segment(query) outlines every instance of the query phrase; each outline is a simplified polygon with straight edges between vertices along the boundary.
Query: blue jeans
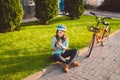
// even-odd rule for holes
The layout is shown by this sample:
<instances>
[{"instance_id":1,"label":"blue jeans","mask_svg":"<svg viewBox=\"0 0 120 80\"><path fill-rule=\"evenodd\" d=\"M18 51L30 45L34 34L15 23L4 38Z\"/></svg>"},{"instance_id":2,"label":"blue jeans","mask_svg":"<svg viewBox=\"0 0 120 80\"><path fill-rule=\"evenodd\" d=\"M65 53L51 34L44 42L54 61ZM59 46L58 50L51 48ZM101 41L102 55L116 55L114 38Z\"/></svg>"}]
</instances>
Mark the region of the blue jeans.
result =
<instances>
[{"instance_id":1,"label":"blue jeans","mask_svg":"<svg viewBox=\"0 0 120 80\"><path fill-rule=\"evenodd\" d=\"M77 51L76 49L71 49L73 50L67 50L63 53L61 54L57 54L57 53L53 55L53 57L54 59L63 63L65 63L69 65L73 62L73 60L76 56L78 52ZM69 57L70 57L68 60L64 58Z\"/></svg>"}]
</instances>

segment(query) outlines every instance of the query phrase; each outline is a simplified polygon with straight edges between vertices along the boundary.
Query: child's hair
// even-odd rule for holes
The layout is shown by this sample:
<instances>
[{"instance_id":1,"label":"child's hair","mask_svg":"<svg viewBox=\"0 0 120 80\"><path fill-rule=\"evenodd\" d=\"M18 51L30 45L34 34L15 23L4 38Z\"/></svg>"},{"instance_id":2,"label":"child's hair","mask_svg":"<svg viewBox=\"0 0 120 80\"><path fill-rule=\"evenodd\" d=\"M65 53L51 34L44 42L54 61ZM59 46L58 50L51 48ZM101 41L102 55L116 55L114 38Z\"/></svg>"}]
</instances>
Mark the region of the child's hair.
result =
<instances>
[{"instance_id":1,"label":"child's hair","mask_svg":"<svg viewBox=\"0 0 120 80\"><path fill-rule=\"evenodd\" d=\"M61 37L62 41L63 43L67 38L67 36L65 34ZM55 36L58 41L59 41L60 38L59 38L57 34L58 30L57 29L56 34Z\"/></svg>"}]
</instances>

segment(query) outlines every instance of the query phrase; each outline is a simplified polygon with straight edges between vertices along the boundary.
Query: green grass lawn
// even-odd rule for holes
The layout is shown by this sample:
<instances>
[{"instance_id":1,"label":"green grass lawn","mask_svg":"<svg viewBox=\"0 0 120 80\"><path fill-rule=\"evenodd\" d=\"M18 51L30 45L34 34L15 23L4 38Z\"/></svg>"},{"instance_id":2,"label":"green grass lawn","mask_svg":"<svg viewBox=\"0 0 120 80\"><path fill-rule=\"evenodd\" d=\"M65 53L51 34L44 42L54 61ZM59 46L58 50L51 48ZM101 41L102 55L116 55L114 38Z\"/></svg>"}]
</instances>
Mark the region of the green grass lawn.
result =
<instances>
[{"instance_id":1,"label":"green grass lawn","mask_svg":"<svg viewBox=\"0 0 120 80\"><path fill-rule=\"evenodd\" d=\"M71 20L67 19L64 17L58 17L50 23L52 24L50 25L38 25L38 22L36 21L22 24L19 31L10 32L6 33L0 33L0 80L21 80L27 76L32 74L52 64L52 60L50 60L51 52L51 38L55 35L56 31L56 26L60 24L65 24L63 25L67 26L67 30L66 34L68 35L69 39L69 47L72 48L81 49L87 46L90 41L92 34L92 33L87 30L87 25L90 24L95 24L95 18L91 16L83 16L79 19L75 20ZM110 20L109 21L111 25L111 31L113 32L119 29L120 29L120 20L114 19Z\"/></svg>"}]
</instances>

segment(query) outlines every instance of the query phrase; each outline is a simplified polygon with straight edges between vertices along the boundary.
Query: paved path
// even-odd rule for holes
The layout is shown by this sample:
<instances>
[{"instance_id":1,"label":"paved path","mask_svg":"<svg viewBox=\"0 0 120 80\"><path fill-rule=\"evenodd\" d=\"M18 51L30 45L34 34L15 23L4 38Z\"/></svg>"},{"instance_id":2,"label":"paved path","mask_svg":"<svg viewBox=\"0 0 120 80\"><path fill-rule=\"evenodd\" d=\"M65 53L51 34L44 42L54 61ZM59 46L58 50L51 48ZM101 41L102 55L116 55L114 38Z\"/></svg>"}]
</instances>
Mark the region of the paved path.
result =
<instances>
[{"instance_id":1,"label":"paved path","mask_svg":"<svg viewBox=\"0 0 120 80\"><path fill-rule=\"evenodd\" d=\"M92 52L92 54L89 58L85 58L85 54L78 57L77 60L78 62L79 60L80 66L75 68L70 68L70 71L68 73L64 73L62 69L62 66L58 65L57 68L54 69L50 72L49 72L46 74L40 77L38 80L120 80L120 29L116 34L107 41L105 46L103 47L101 47L97 45L95 46Z\"/></svg>"},{"instance_id":2,"label":"paved path","mask_svg":"<svg viewBox=\"0 0 120 80\"><path fill-rule=\"evenodd\" d=\"M31 18L24 19L23 18L22 23L33 21L37 20L37 18L33 17Z\"/></svg>"},{"instance_id":3,"label":"paved path","mask_svg":"<svg viewBox=\"0 0 120 80\"><path fill-rule=\"evenodd\" d=\"M109 17L116 18L120 19L120 11L119 13L117 12L113 12L105 11L93 10L85 10L84 15L90 15L89 11L90 12L94 12L98 15L105 16Z\"/></svg>"},{"instance_id":4,"label":"paved path","mask_svg":"<svg viewBox=\"0 0 120 80\"><path fill-rule=\"evenodd\" d=\"M92 10L85 10L84 15L91 15L89 13L90 11L94 12L99 15L106 16L107 16L120 19L120 13L111 12L105 11ZM34 17L32 18L24 19L23 18L22 23L27 22L33 21L38 19ZM58 17L60 16L62 15L58 15Z\"/></svg>"}]
</instances>

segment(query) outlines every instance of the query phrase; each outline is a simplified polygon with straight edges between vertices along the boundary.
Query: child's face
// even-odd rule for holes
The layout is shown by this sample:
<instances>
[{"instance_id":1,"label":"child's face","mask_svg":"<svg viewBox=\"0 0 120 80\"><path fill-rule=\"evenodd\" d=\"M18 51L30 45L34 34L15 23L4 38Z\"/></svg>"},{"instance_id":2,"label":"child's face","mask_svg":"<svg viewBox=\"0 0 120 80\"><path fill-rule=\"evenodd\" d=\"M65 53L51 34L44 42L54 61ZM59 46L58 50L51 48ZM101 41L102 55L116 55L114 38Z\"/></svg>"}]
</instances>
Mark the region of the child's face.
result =
<instances>
[{"instance_id":1,"label":"child's face","mask_svg":"<svg viewBox=\"0 0 120 80\"><path fill-rule=\"evenodd\" d=\"M64 31L58 30L57 34L60 39L64 34Z\"/></svg>"}]
</instances>

